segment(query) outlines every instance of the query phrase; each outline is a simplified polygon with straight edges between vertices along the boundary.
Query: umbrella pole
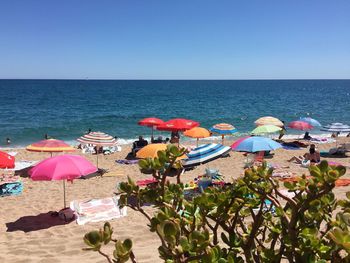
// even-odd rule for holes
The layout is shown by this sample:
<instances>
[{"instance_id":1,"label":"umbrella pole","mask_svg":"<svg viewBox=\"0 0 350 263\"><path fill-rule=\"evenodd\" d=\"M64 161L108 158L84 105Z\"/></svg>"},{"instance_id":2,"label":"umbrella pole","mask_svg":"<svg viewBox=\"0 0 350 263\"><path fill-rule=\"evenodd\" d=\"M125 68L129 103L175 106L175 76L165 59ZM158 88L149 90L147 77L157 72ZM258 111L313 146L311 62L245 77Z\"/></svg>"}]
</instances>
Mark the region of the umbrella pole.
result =
<instances>
[{"instance_id":1,"label":"umbrella pole","mask_svg":"<svg viewBox=\"0 0 350 263\"><path fill-rule=\"evenodd\" d=\"M52 152L50 152L51 156L52 158Z\"/></svg>"},{"instance_id":2,"label":"umbrella pole","mask_svg":"<svg viewBox=\"0 0 350 263\"><path fill-rule=\"evenodd\" d=\"M66 208L66 195L65 184L65 180L63 180L63 184L64 196L64 208Z\"/></svg>"},{"instance_id":3,"label":"umbrella pole","mask_svg":"<svg viewBox=\"0 0 350 263\"><path fill-rule=\"evenodd\" d=\"M222 135L222 145L224 145L224 135Z\"/></svg>"},{"instance_id":4,"label":"umbrella pole","mask_svg":"<svg viewBox=\"0 0 350 263\"><path fill-rule=\"evenodd\" d=\"M198 148L198 144L199 138L197 138L197 146Z\"/></svg>"},{"instance_id":5,"label":"umbrella pole","mask_svg":"<svg viewBox=\"0 0 350 263\"><path fill-rule=\"evenodd\" d=\"M96 154L97 157L96 164L98 170L98 151Z\"/></svg>"}]
</instances>

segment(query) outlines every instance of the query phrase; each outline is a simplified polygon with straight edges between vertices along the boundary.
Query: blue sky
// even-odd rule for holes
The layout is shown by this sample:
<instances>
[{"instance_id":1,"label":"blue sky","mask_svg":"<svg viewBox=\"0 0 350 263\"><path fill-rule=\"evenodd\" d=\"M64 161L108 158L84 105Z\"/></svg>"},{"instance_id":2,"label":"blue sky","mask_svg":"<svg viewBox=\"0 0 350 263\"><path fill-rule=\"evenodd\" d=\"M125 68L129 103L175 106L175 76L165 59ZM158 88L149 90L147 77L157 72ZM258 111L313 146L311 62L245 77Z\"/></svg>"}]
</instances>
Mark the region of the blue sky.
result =
<instances>
[{"instance_id":1,"label":"blue sky","mask_svg":"<svg viewBox=\"0 0 350 263\"><path fill-rule=\"evenodd\" d=\"M46 1L34 0L1 0L0 5L0 78L8 78L99 79L247 79L350 78L350 0L309 0L305 1L257 0L222 0L218 1L210 0L122 0L94 0Z\"/></svg>"}]
</instances>

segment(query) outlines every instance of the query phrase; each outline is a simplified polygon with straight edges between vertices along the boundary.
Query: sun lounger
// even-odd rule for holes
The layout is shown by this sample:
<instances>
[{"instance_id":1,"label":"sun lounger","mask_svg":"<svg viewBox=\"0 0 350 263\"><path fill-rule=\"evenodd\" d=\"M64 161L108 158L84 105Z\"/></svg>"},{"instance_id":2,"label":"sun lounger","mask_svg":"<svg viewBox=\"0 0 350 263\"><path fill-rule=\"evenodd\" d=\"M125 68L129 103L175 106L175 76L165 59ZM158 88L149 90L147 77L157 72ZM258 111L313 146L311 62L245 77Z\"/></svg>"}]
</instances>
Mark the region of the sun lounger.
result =
<instances>
[{"instance_id":1,"label":"sun lounger","mask_svg":"<svg viewBox=\"0 0 350 263\"><path fill-rule=\"evenodd\" d=\"M114 195L114 197L101 199L92 199L88 201L82 202L77 201L73 201L70 203L70 207L75 213L77 220L77 225L83 225L90 222L95 222L106 221L126 216L127 214L127 207L119 208L119 197Z\"/></svg>"}]
</instances>

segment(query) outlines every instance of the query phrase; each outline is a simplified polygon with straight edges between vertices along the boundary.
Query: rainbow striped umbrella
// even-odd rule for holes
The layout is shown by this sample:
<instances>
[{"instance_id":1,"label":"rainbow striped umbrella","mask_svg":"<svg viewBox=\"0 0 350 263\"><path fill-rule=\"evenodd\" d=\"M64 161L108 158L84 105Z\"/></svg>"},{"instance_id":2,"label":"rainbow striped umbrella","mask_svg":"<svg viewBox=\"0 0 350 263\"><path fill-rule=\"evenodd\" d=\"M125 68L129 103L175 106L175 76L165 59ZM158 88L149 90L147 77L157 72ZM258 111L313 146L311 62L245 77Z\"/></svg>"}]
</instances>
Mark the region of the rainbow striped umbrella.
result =
<instances>
[{"instance_id":1,"label":"rainbow striped umbrella","mask_svg":"<svg viewBox=\"0 0 350 263\"><path fill-rule=\"evenodd\" d=\"M236 128L233 125L225 123L220 123L215 125L209 129L212 133L220 134L222 137L222 145L224 141L224 136L227 135L231 135L237 132L238 132Z\"/></svg>"},{"instance_id":2,"label":"rainbow striped umbrella","mask_svg":"<svg viewBox=\"0 0 350 263\"><path fill-rule=\"evenodd\" d=\"M52 153L55 152L70 152L75 150L73 147L60 140L54 139L46 139L48 140L43 140L32 144L27 146L26 149L26 150L30 151L39 152L50 152L52 158Z\"/></svg>"},{"instance_id":3,"label":"rainbow striped umbrella","mask_svg":"<svg viewBox=\"0 0 350 263\"><path fill-rule=\"evenodd\" d=\"M83 144L90 144L94 145L98 147L108 146L112 146L116 145L116 139L110 135L102 132L97 131L99 132L91 132L82 136L81 137L77 139L77 141ZM96 165L98 168L98 150L96 153L97 159Z\"/></svg>"}]
</instances>

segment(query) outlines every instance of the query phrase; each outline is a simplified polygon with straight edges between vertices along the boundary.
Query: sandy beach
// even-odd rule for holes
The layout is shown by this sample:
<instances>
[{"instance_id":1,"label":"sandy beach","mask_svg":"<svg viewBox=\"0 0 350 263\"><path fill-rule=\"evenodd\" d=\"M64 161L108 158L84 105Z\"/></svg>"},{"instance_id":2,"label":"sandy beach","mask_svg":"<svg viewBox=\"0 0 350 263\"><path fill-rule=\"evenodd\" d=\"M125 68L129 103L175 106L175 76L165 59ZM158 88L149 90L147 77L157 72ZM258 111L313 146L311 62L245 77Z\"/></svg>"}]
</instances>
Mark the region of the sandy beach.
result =
<instances>
[{"instance_id":1,"label":"sandy beach","mask_svg":"<svg viewBox=\"0 0 350 263\"><path fill-rule=\"evenodd\" d=\"M23 178L24 190L21 195L0 198L1 215L0 220L0 262L105 262L104 258L96 253L81 250L85 247L82 236L89 231L101 228L104 222L91 223L81 226L74 221L68 224L47 214L50 210L61 210L63 203L62 181L33 181L28 178ZM135 180L150 178L150 176L141 174L137 164L129 165L116 164L115 160L125 158L130 150L130 145L124 145L121 152L105 156L101 155L99 159L99 166L110 171L101 177L96 177L86 180L77 179L72 183L67 183L67 200L85 200L93 198L103 198L112 196L118 183L125 180L129 176ZM157 249L159 242L155 234L148 231L146 218L128 208L126 217L110 221L115 233L116 238L124 239L131 238L134 243L134 251L138 262L162 262L158 257ZM221 158L200 166L190 171L185 172L182 179L186 182L193 180L197 176L203 174L206 168L217 168L225 176L225 180L229 181L242 175L245 156L241 153L231 152L229 157ZM297 164L286 161L294 155L298 156L305 153L307 149L295 150L277 149L272 159L267 159L268 162L298 175L309 172L306 169ZM49 153L41 153L29 152L23 149L14 149L17 151L16 160L34 160L39 161L50 156ZM321 158L329 161L338 162L349 168L349 158ZM346 192L350 190L350 186L335 188L336 197L342 198ZM318 144L317 148L321 151L336 146L332 144ZM95 155L83 155L93 163L97 162ZM340 142L350 142L349 138L340 138ZM349 169L344 177L350 177ZM75 154L83 154L76 150Z\"/></svg>"}]
</instances>

